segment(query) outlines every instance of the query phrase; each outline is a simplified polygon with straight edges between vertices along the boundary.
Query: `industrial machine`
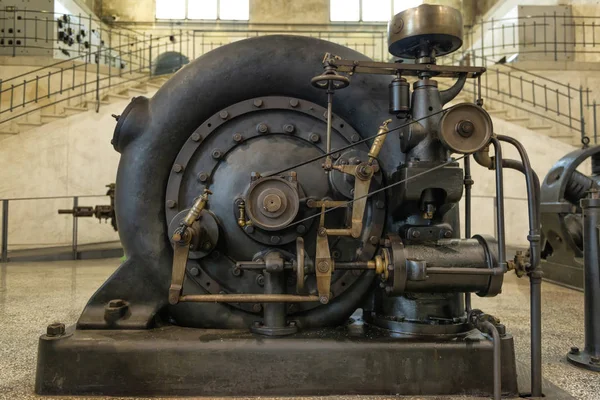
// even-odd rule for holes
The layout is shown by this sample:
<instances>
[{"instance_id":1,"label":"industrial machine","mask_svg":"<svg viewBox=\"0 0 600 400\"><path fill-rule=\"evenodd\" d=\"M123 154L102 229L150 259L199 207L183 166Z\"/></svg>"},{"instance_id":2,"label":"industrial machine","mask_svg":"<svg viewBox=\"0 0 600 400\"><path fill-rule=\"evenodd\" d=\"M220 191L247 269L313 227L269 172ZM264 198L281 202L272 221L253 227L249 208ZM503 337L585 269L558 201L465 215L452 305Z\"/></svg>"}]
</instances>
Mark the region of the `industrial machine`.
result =
<instances>
[{"instance_id":1,"label":"industrial machine","mask_svg":"<svg viewBox=\"0 0 600 400\"><path fill-rule=\"evenodd\" d=\"M587 147L571 152L558 161L550 170L541 186L541 218L543 238L542 263L544 278L559 284L579 289L584 289L584 306L585 344L583 350L573 345L567 355L567 360L576 366L600 372L600 241L598 235L600 212L599 177L600 173L600 146ZM591 161L591 175L587 176L577 169L586 161Z\"/></svg>"},{"instance_id":2,"label":"industrial machine","mask_svg":"<svg viewBox=\"0 0 600 400\"><path fill-rule=\"evenodd\" d=\"M331 394L482 395L519 395L513 338L497 318L471 307L471 294L494 297L501 292L504 274L513 269L531 278L532 322L531 395L541 396L539 229L536 180L523 147L513 138L493 134L492 120L482 107L480 78L485 67L436 65L436 58L457 50L463 42L461 13L449 7L424 5L397 14L389 25L389 52L400 59L390 63L375 62L348 48L314 38L290 36L267 36L240 41L211 51L177 72L153 98L136 97L118 119L112 145L121 153L115 202L119 233L128 258L89 301L75 327L53 324L40 339L36 391L41 394L163 395L327 395ZM521 169L528 181L531 256L507 260L504 229L503 168ZM471 158L495 173L497 196L497 238L471 234ZM459 94L468 79L475 79L479 92L477 103L445 106ZM501 143L517 146L522 160L503 160ZM458 202L465 198L465 233L460 232ZM457 80L448 90L439 90L438 79Z\"/></svg>"}]
</instances>

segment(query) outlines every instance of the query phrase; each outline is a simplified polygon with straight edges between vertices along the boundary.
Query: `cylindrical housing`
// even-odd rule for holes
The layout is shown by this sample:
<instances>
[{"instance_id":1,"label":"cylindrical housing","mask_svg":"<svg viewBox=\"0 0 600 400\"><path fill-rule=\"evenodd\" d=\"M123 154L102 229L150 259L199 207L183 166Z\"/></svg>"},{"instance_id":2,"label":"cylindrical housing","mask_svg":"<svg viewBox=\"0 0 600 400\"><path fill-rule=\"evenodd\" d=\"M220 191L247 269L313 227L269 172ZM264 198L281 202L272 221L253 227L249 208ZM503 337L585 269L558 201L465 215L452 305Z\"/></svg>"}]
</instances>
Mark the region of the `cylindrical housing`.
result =
<instances>
[{"instance_id":1,"label":"cylindrical housing","mask_svg":"<svg viewBox=\"0 0 600 400\"><path fill-rule=\"evenodd\" d=\"M398 77L393 80L389 85L389 112L395 115L403 113L408 113L410 109L410 86L405 78Z\"/></svg>"},{"instance_id":2,"label":"cylindrical housing","mask_svg":"<svg viewBox=\"0 0 600 400\"><path fill-rule=\"evenodd\" d=\"M393 286L389 295L399 295L405 293L441 293L474 292L481 296L492 296L498 294L502 285L503 275L494 269L497 265L496 253L497 245L496 240L478 235L471 239L442 239L433 244L406 245L402 251L395 250L392 254L394 269L392 278Z\"/></svg>"},{"instance_id":3,"label":"cylindrical housing","mask_svg":"<svg viewBox=\"0 0 600 400\"><path fill-rule=\"evenodd\" d=\"M600 238L598 227L600 224L600 198L595 198L599 193L595 193L596 195L581 200L581 205L583 212L584 261L584 318L585 340L585 352L592 356L600 357L600 256L599 252Z\"/></svg>"}]
</instances>

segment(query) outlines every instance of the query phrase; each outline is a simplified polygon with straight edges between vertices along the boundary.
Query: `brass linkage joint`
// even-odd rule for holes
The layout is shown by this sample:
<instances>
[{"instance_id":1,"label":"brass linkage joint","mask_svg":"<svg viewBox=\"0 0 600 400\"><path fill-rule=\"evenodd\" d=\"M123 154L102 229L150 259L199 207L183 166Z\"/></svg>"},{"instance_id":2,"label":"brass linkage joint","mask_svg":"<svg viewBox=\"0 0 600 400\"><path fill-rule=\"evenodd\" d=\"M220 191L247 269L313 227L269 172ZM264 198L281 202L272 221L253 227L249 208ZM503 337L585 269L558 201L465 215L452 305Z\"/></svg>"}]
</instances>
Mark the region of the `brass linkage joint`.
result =
<instances>
[{"instance_id":1,"label":"brass linkage joint","mask_svg":"<svg viewBox=\"0 0 600 400\"><path fill-rule=\"evenodd\" d=\"M237 222L239 226L243 228L247 225L245 211L245 202L244 200L240 200L238 204L238 211L239 213Z\"/></svg>"},{"instance_id":2,"label":"brass linkage joint","mask_svg":"<svg viewBox=\"0 0 600 400\"><path fill-rule=\"evenodd\" d=\"M208 196L213 193L209 189L205 189L202 195L195 199L194 203L187 214L184 218L181 223L182 226L190 227L199 217L203 209L205 208L208 201Z\"/></svg>"}]
</instances>

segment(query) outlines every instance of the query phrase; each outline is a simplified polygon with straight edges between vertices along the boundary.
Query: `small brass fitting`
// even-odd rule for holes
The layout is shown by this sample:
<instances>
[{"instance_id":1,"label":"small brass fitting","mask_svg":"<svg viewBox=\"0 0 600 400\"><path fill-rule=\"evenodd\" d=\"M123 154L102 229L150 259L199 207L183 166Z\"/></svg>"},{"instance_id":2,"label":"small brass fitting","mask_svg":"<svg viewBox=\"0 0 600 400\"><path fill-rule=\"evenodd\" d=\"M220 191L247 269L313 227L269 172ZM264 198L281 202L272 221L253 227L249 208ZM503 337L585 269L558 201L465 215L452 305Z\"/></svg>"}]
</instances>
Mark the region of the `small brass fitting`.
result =
<instances>
[{"instance_id":1,"label":"small brass fitting","mask_svg":"<svg viewBox=\"0 0 600 400\"><path fill-rule=\"evenodd\" d=\"M237 222L239 226L243 228L247 225L245 213L245 203L243 200L239 202L238 207L239 214Z\"/></svg>"}]
</instances>

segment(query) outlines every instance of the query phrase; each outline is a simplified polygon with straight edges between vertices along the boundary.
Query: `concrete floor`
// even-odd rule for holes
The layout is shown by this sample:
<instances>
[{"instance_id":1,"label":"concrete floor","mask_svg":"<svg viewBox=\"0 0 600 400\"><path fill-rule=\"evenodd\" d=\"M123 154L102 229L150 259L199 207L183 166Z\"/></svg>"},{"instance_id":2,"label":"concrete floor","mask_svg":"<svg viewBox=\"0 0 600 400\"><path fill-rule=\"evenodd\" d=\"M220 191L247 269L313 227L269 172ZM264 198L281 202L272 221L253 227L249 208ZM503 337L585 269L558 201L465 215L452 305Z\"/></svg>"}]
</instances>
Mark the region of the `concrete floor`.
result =
<instances>
[{"instance_id":1,"label":"concrete floor","mask_svg":"<svg viewBox=\"0 0 600 400\"><path fill-rule=\"evenodd\" d=\"M14 263L0 265L0 399L42 398L33 394L38 337L51 322L75 323L82 309L90 296L96 289L115 269L120 261L116 259L69 261L38 263ZM543 357L544 379L564 389L577 399L587 400L600 399L600 374L578 369L565 362L565 354L572 345L583 347L583 293L547 283L543 283ZM473 305L500 318L514 336L517 360L528 365L529 349L529 288L527 279L519 279L512 273L506 276L503 294L495 298L474 298Z\"/></svg>"}]
</instances>

